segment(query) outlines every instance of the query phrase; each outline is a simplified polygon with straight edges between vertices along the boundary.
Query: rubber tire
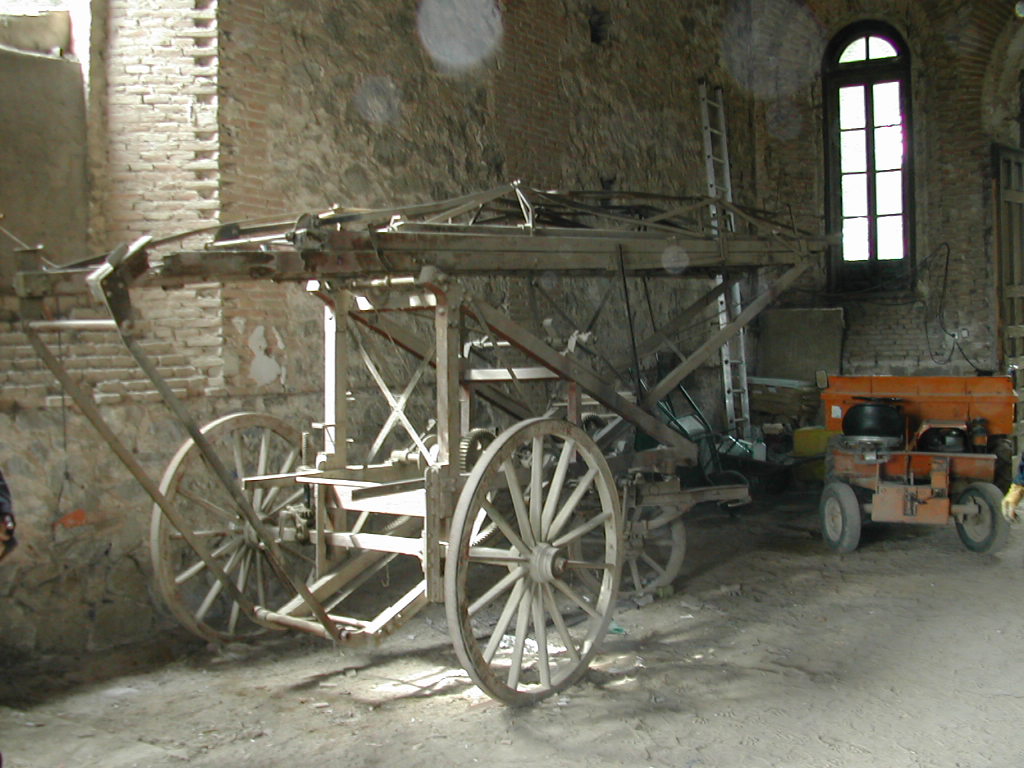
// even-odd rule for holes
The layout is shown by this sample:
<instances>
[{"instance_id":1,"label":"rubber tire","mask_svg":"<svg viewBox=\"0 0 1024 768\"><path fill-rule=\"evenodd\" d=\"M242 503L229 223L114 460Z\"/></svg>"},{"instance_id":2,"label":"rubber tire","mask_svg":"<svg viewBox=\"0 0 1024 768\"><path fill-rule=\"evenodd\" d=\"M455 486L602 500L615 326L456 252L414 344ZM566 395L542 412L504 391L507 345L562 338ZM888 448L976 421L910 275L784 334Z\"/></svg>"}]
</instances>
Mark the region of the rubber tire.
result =
<instances>
[{"instance_id":1,"label":"rubber tire","mask_svg":"<svg viewBox=\"0 0 1024 768\"><path fill-rule=\"evenodd\" d=\"M862 513L860 504L853 489L846 482L834 481L827 484L823 489L819 505L819 515L821 522L822 537L827 546L838 554L847 554L856 550L860 540L862 525ZM834 531L834 524L830 525L829 519L838 511L839 532Z\"/></svg>"},{"instance_id":2,"label":"rubber tire","mask_svg":"<svg viewBox=\"0 0 1024 768\"><path fill-rule=\"evenodd\" d=\"M988 534L984 538L978 539L973 537L965 526L956 520L956 529L961 541L968 550L979 553L994 553L1004 548L1008 542L1010 525L1002 515L1001 506L1003 495L995 484L985 482L976 482L969 485L958 497L957 502L964 503L970 496L980 500L984 508L982 514L988 516L989 528Z\"/></svg>"}]
</instances>

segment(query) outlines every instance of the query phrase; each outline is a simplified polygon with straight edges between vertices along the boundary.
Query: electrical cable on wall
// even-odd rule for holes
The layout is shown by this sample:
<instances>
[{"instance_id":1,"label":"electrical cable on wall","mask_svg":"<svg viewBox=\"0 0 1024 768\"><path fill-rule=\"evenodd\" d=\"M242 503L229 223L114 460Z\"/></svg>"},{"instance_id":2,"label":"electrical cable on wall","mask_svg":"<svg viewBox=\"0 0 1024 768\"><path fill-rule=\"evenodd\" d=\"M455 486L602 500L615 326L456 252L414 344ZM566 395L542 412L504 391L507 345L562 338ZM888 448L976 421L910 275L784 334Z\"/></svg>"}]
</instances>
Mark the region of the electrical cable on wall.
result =
<instances>
[{"instance_id":1,"label":"electrical cable on wall","mask_svg":"<svg viewBox=\"0 0 1024 768\"><path fill-rule=\"evenodd\" d=\"M924 311L924 333L930 356L933 362L939 365L946 365L952 360L954 353L958 351L965 361L969 364L976 374L980 374L982 370L965 352L956 334L947 328L944 315L951 253L951 249L948 242L943 242L930 254L926 257L921 266L922 272L930 268L933 259L937 257L940 251L944 251L944 256L941 281L937 307L934 312L934 318L943 334L953 340L945 359L938 358L931 346L931 341L928 331L928 327L930 312L928 303L921 301Z\"/></svg>"}]
</instances>

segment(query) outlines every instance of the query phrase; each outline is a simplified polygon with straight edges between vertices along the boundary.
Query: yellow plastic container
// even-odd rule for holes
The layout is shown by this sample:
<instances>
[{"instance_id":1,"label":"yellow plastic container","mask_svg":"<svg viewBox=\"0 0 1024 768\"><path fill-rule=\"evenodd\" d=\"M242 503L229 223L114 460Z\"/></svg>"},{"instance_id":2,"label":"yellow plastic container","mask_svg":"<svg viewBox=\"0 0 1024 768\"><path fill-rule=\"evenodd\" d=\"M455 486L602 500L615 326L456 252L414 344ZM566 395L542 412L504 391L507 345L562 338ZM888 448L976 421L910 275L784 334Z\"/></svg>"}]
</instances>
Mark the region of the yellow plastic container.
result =
<instances>
[{"instance_id":1,"label":"yellow plastic container","mask_svg":"<svg viewBox=\"0 0 1024 768\"><path fill-rule=\"evenodd\" d=\"M824 480L824 453L826 452L829 438L840 433L819 426L797 428L793 432L793 455L798 459L812 457L817 457L809 461L799 461L794 467L794 475L796 479L809 482Z\"/></svg>"}]
</instances>

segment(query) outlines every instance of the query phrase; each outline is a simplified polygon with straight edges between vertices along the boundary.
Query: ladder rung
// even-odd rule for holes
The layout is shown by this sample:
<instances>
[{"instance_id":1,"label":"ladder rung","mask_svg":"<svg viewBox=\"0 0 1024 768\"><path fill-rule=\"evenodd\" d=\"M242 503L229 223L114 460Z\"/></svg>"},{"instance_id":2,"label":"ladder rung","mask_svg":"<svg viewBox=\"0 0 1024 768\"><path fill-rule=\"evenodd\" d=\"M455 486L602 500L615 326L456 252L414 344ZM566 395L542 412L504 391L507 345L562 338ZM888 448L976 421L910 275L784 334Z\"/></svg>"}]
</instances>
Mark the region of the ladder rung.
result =
<instances>
[{"instance_id":1,"label":"ladder rung","mask_svg":"<svg viewBox=\"0 0 1024 768\"><path fill-rule=\"evenodd\" d=\"M118 327L116 321L112 319L94 319L90 320L65 320L31 321L27 324L32 330L41 331L66 330L71 331L117 331Z\"/></svg>"}]
</instances>

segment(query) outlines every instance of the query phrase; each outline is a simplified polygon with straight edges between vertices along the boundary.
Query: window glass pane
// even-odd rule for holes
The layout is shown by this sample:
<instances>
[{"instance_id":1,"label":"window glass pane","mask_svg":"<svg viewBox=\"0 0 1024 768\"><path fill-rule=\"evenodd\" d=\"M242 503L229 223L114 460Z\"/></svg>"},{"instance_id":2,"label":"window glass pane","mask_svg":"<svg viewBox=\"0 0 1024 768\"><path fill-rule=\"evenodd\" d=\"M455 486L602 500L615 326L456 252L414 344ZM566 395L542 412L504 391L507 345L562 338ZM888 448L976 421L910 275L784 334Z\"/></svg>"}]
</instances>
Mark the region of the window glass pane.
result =
<instances>
[{"instance_id":1,"label":"window glass pane","mask_svg":"<svg viewBox=\"0 0 1024 768\"><path fill-rule=\"evenodd\" d=\"M839 88L840 129L845 130L865 127L865 115L864 100L865 86L858 85Z\"/></svg>"},{"instance_id":2,"label":"window glass pane","mask_svg":"<svg viewBox=\"0 0 1024 768\"><path fill-rule=\"evenodd\" d=\"M845 131L840 134L841 172L846 173L867 171L866 154L866 131L861 130Z\"/></svg>"},{"instance_id":3,"label":"window glass pane","mask_svg":"<svg viewBox=\"0 0 1024 768\"><path fill-rule=\"evenodd\" d=\"M868 220L864 218L852 218L843 220L843 261L867 261L869 256L868 227Z\"/></svg>"},{"instance_id":4,"label":"window glass pane","mask_svg":"<svg viewBox=\"0 0 1024 768\"><path fill-rule=\"evenodd\" d=\"M838 59L839 63L845 63L865 60L866 56L866 38L861 37L854 41L847 46Z\"/></svg>"},{"instance_id":5,"label":"window glass pane","mask_svg":"<svg viewBox=\"0 0 1024 768\"><path fill-rule=\"evenodd\" d=\"M868 58L873 59L888 58L897 56L897 52L894 46L888 40L875 36L871 36L868 41Z\"/></svg>"},{"instance_id":6,"label":"window glass pane","mask_svg":"<svg viewBox=\"0 0 1024 768\"><path fill-rule=\"evenodd\" d=\"M874 135L875 145L875 169L880 171L899 169L903 167L903 133L901 125L875 129Z\"/></svg>"},{"instance_id":7,"label":"window glass pane","mask_svg":"<svg viewBox=\"0 0 1024 768\"><path fill-rule=\"evenodd\" d=\"M903 227L903 216L886 216L877 218L877 259L882 260L895 260L904 258Z\"/></svg>"},{"instance_id":8,"label":"window glass pane","mask_svg":"<svg viewBox=\"0 0 1024 768\"><path fill-rule=\"evenodd\" d=\"M867 173L842 175L842 212L844 217L859 216L864 216L868 215L867 198Z\"/></svg>"},{"instance_id":9,"label":"window glass pane","mask_svg":"<svg viewBox=\"0 0 1024 768\"><path fill-rule=\"evenodd\" d=\"M899 214L903 212L902 203L903 198L902 171L897 170L877 173L875 177L876 181L876 212L879 216L893 214Z\"/></svg>"},{"instance_id":10,"label":"window glass pane","mask_svg":"<svg viewBox=\"0 0 1024 768\"><path fill-rule=\"evenodd\" d=\"M900 105L900 82L891 82L873 84L873 117L875 126L896 125L903 123Z\"/></svg>"}]
</instances>

